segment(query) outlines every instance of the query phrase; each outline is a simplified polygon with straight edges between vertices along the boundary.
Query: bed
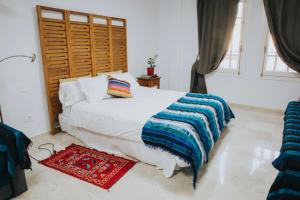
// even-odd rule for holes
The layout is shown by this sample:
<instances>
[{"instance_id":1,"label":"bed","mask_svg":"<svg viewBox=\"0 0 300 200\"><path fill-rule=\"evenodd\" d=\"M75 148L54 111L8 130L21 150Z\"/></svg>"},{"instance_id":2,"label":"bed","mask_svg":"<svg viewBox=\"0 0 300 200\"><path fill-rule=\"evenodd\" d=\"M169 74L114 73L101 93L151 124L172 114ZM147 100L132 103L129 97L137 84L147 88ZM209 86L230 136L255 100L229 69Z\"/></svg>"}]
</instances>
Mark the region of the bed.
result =
<instances>
[{"instance_id":1,"label":"bed","mask_svg":"<svg viewBox=\"0 0 300 200\"><path fill-rule=\"evenodd\" d=\"M166 177L171 177L176 169L187 167L191 167L194 175L193 183L195 188L196 181L200 167L208 161L208 153L212 149L214 144L220 136L222 130L230 119L234 116L229 107L221 98L211 95L202 96L201 94L186 93L174 91L149 88L139 86L134 89L134 97L130 98L108 98L92 103L84 100L67 107L63 107L63 113L59 115L59 119L62 130L77 138L90 147L110 153L129 156L133 158L161 169ZM185 101L198 101L199 99L203 105L199 105L184 107L183 115L188 117L190 124L185 122L184 119L179 120L177 114L180 112ZM187 150L182 150L186 145L188 149L195 147L196 151L189 151L187 155L195 153L200 156L200 161L195 163L192 159L180 153ZM178 137L175 129L181 128L189 131L181 134L189 136L181 141ZM166 110L175 116L176 119L160 118L156 115L163 114ZM200 124L191 124L201 122L203 118L203 124L205 129L201 129L198 133L194 130L198 128ZM214 106L219 106L220 109L212 109L206 104L214 104ZM194 137L200 137L199 141L195 140L193 144L189 146ZM209 142L202 142L204 137L212 140ZM206 144L210 144L209 149L204 151ZM209 115L209 109L213 110L213 115ZM196 143L199 144L199 152L195 152L198 150ZM192 109L191 114L186 108ZM178 141L184 143L181 147ZM176 139L176 144L171 142ZM227 115L225 112L226 108L228 111ZM211 102L207 98L212 98ZM196 114L200 116L192 117ZM222 117L217 117L218 113ZM159 122L159 126L155 125ZM168 145L160 145L168 143Z\"/></svg>"}]
</instances>

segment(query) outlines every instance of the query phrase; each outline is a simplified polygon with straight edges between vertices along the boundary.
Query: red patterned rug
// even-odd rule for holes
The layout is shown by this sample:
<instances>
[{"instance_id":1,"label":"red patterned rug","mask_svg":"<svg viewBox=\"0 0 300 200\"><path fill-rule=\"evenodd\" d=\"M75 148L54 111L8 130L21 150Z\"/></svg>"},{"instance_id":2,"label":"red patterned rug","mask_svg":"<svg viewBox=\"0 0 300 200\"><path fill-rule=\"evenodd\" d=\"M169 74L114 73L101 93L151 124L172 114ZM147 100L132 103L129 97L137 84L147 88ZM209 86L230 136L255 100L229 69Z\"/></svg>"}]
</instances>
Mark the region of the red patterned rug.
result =
<instances>
[{"instance_id":1,"label":"red patterned rug","mask_svg":"<svg viewBox=\"0 0 300 200\"><path fill-rule=\"evenodd\" d=\"M108 189L112 187L120 178L136 164L136 162L109 154L77 145L73 144L65 149L40 162L42 164L49 167L78 178L87 182L91 183L104 189Z\"/></svg>"}]
</instances>

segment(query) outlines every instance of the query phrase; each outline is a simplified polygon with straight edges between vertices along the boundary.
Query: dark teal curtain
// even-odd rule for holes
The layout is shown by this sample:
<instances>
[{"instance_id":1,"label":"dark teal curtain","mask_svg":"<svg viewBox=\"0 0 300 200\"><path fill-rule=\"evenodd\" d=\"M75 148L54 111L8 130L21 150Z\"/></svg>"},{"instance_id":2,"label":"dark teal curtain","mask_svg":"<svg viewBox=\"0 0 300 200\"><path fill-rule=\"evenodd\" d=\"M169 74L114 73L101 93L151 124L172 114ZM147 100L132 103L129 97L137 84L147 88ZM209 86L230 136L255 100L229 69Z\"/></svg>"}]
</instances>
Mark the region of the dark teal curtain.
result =
<instances>
[{"instance_id":1,"label":"dark teal curtain","mask_svg":"<svg viewBox=\"0 0 300 200\"><path fill-rule=\"evenodd\" d=\"M199 51L197 59L195 63L193 64L191 72L191 84L190 91L197 93L207 93L207 90L204 75L209 73L217 69L219 65L225 56L230 43L231 38L235 22L238 6L239 0L197 0L198 36L198 41Z\"/></svg>"},{"instance_id":2,"label":"dark teal curtain","mask_svg":"<svg viewBox=\"0 0 300 200\"><path fill-rule=\"evenodd\" d=\"M274 42L275 47L281 59L292 69L300 73L300 0L264 0L264 5L268 23L269 29Z\"/></svg>"}]
</instances>

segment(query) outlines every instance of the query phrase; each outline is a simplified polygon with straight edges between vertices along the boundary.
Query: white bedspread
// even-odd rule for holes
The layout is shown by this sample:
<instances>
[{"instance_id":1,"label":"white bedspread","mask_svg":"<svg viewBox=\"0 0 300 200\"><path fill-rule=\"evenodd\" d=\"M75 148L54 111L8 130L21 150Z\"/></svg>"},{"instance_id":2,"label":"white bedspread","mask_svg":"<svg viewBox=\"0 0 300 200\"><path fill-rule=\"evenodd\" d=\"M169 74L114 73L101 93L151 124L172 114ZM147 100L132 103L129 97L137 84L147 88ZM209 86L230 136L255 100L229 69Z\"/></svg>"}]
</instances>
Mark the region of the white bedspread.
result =
<instances>
[{"instance_id":1,"label":"white bedspread","mask_svg":"<svg viewBox=\"0 0 300 200\"><path fill-rule=\"evenodd\" d=\"M141 135L144 124L151 116L161 111L184 95L186 93L166 90L159 90L151 88L139 87L134 92L134 98L112 98L103 100L93 104L89 104L88 102L81 102L72 106L72 110L70 116L70 125L92 131L96 133L100 133L108 136L120 138L138 142L142 142Z\"/></svg>"}]
</instances>

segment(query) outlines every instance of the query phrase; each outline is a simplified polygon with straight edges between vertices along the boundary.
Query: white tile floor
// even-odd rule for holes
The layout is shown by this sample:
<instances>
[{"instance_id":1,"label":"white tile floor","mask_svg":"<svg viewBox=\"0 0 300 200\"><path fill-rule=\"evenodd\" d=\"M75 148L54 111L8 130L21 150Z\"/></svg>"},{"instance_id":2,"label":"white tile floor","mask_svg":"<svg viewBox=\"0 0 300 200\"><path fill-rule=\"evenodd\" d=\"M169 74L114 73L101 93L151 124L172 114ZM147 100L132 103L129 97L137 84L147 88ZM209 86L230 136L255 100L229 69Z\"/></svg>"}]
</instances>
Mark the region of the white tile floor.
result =
<instances>
[{"instance_id":1,"label":"white tile floor","mask_svg":"<svg viewBox=\"0 0 300 200\"><path fill-rule=\"evenodd\" d=\"M277 173L277 171L272 167L271 163L278 153L281 143L283 124L283 114L280 112L249 108L240 106L233 106L236 117L224 132L222 137L216 145L210 157L210 161L206 167L202 168L198 183L196 190L192 188L192 177L188 170L178 172L171 178L164 178L162 172L153 167L143 163L139 163L132 169L118 182L111 188L109 192L93 185L38 164L33 161L33 171L26 171L29 190L16 199L41 200L53 199L58 200L75 200L100 199L102 200L141 199L145 200L150 199L178 200L182 199L199 200L258 200L265 199L269 189ZM34 146L30 153L39 158L43 158L47 156L47 152L37 152L35 148L40 144L49 141L55 143L57 149L62 149L72 143L82 144L81 142L72 137L62 133L55 136L47 135L43 135L33 138Z\"/></svg>"}]
</instances>

